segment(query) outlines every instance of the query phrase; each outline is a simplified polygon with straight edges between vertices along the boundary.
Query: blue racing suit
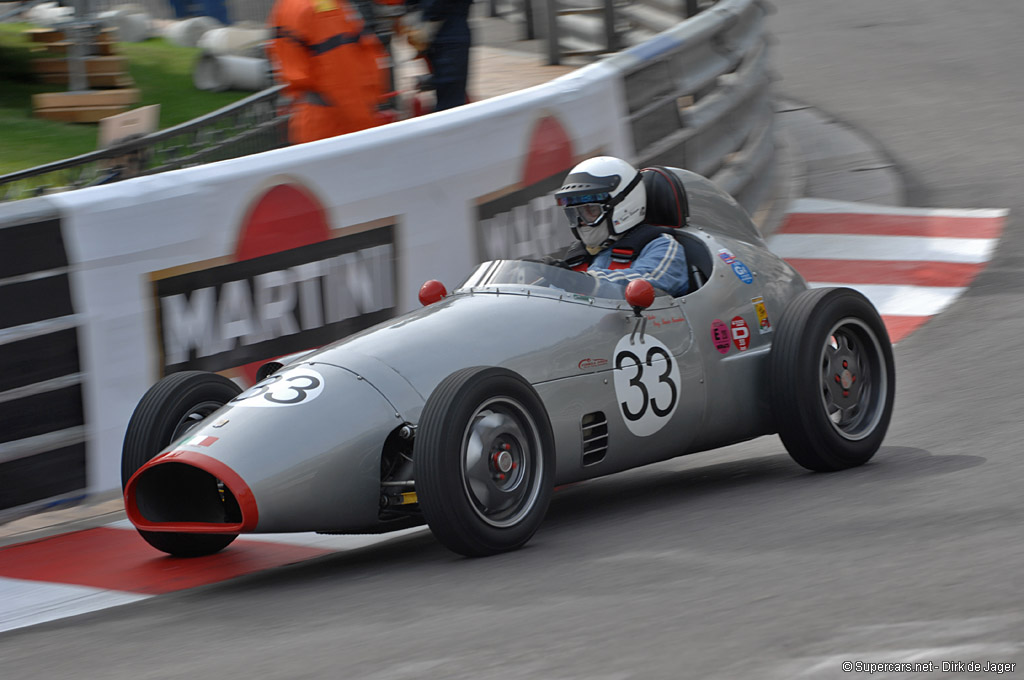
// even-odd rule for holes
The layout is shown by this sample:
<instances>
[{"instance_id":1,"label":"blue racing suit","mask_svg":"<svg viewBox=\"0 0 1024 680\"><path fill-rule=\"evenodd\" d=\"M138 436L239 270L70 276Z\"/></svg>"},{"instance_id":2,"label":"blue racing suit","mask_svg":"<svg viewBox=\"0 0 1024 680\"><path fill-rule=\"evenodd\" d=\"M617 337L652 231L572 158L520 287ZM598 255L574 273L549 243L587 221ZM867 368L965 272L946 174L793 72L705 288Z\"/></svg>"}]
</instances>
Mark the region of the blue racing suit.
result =
<instances>
[{"instance_id":1,"label":"blue racing suit","mask_svg":"<svg viewBox=\"0 0 1024 680\"><path fill-rule=\"evenodd\" d=\"M689 279L685 251L677 240L666 234L662 234L645 245L635 259L624 267L613 260L616 247L615 243L603 250L593 258L585 272L589 275L624 286L634 279L646 279L655 287L665 291L675 297L683 295L689 290Z\"/></svg>"}]
</instances>

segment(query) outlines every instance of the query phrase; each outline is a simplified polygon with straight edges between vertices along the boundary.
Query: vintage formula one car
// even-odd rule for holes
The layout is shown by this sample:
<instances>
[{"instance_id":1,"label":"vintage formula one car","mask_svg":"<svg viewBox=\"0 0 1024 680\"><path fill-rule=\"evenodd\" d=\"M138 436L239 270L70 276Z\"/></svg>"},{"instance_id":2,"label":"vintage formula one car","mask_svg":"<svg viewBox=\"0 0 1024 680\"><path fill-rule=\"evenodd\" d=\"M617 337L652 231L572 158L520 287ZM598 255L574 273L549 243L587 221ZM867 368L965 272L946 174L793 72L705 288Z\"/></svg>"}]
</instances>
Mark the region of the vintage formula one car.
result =
<instances>
[{"instance_id":1,"label":"vintage formula one car","mask_svg":"<svg viewBox=\"0 0 1024 680\"><path fill-rule=\"evenodd\" d=\"M420 292L424 307L315 351L262 366L259 384L245 391L219 374L191 371L168 375L145 394L128 424L121 465L127 515L152 546L176 556L215 553L244 532L381 533L425 522L443 544L462 555L479 556L520 548L542 523L554 487L777 432L798 464L820 472L864 464L879 448L891 418L895 381L891 344L878 312L860 293L846 288L811 289L793 268L769 251L744 210L708 180L682 169L645 169L649 222L677 227L690 264L691 292L677 299L653 290L647 282L632 282L628 290L581 273L529 261L484 262L450 295L432 281Z\"/></svg>"}]
</instances>

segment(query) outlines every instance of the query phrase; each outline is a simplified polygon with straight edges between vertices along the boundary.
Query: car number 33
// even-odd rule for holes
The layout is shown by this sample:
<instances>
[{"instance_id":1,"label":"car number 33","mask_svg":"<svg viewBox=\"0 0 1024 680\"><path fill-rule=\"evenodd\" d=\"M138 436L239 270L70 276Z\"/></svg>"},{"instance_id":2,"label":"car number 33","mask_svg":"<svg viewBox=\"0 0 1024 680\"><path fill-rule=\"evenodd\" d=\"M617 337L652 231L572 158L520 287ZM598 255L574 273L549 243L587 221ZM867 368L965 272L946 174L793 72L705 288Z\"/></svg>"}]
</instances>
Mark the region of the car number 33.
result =
<instances>
[{"instance_id":1,"label":"car number 33","mask_svg":"<svg viewBox=\"0 0 1024 680\"><path fill-rule=\"evenodd\" d=\"M301 366L296 368L275 373L234 398L230 403L236 406L267 407L279 407L300 404L316 398L323 390L324 380L321 374L307 366Z\"/></svg>"},{"instance_id":2,"label":"car number 33","mask_svg":"<svg viewBox=\"0 0 1024 680\"><path fill-rule=\"evenodd\" d=\"M617 343L614 355L614 385L617 401L627 427L634 435L642 437L654 434L669 422L678 404L680 383L678 366L668 348L653 336L649 335L631 345L628 334Z\"/></svg>"}]
</instances>

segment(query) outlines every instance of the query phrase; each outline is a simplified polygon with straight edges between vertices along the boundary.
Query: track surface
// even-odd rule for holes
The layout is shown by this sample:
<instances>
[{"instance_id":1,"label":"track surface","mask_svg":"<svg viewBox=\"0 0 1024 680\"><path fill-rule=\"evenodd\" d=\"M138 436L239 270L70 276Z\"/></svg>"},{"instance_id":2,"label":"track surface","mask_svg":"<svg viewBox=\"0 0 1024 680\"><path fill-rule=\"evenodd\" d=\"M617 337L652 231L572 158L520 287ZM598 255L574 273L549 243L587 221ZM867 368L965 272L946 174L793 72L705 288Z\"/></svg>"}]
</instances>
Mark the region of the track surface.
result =
<instances>
[{"instance_id":1,"label":"track surface","mask_svg":"<svg viewBox=\"0 0 1024 680\"><path fill-rule=\"evenodd\" d=\"M1024 333L1024 247L1020 233L1024 209L1024 41L1019 41L1024 5L1018 0L858 0L775 0L776 65L782 93L826 109L878 138L908 175L911 206L1010 208L999 253L962 298L897 347L898 410L885 447L869 466L839 474L814 475L795 467L774 437L569 488L556 495L548 520L526 550L480 561L459 559L422 534L233 581L0 635L0 675L6 680L25 678L410 678L866 678L841 672L841 661L1016 661L1016 675L1024 673L1024 506L1018 373L1024 363L1017 348ZM875 674L871 677L947 677L943 674Z\"/></svg>"}]
</instances>

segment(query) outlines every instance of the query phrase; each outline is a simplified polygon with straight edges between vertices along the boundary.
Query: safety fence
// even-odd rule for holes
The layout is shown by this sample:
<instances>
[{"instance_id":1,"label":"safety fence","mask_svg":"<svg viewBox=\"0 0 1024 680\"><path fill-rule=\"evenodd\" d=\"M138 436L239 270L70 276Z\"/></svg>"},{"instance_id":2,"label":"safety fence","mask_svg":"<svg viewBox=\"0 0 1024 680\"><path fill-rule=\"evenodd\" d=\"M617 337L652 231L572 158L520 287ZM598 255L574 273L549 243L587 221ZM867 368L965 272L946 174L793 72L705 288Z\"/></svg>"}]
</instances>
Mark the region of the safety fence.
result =
<instances>
[{"instance_id":1,"label":"safety fence","mask_svg":"<svg viewBox=\"0 0 1024 680\"><path fill-rule=\"evenodd\" d=\"M419 284L436 277L452 288L480 261L557 254L572 238L551 196L576 162L598 154L682 166L712 175L751 212L770 191L774 151L761 0L723 0L718 5L649 42L536 87L430 115L317 142L8 203L0 203L0 354L3 358L0 387L0 519L83 493L103 493L119 487L119 457L125 426L140 396L161 375L198 368L217 371L248 384L262 361L325 343L416 307Z\"/></svg>"},{"instance_id":2,"label":"safety fence","mask_svg":"<svg viewBox=\"0 0 1024 680\"><path fill-rule=\"evenodd\" d=\"M287 117L283 115L282 86L275 86L188 122L147 135L125 140L95 152L0 176L0 202L105 184L133 177L152 174L266 151L287 145Z\"/></svg>"}]
</instances>

